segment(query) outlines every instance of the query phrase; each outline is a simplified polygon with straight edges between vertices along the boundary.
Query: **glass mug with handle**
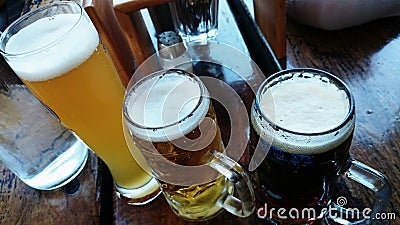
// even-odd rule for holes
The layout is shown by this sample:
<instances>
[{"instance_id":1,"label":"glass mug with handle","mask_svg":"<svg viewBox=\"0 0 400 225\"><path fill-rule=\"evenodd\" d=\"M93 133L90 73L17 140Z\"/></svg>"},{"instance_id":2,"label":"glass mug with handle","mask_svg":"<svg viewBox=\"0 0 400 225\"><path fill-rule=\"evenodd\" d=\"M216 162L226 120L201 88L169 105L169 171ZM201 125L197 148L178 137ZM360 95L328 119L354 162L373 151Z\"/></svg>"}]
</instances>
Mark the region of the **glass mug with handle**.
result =
<instances>
[{"instance_id":1,"label":"glass mug with handle","mask_svg":"<svg viewBox=\"0 0 400 225\"><path fill-rule=\"evenodd\" d=\"M223 208L235 215L242 217L248 217L254 210L254 194L249 177L240 165L224 154L225 149L221 139L221 134L217 122L215 113L206 87L196 75L180 70L172 69L155 72L132 84L125 96L123 112L128 133L134 144L138 146L155 176L159 182L164 196L175 214L187 220L196 221L203 221L215 217ZM233 196L234 188L240 198Z\"/></svg>"},{"instance_id":2,"label":"glass mug with handle","mask_svg":"<svg viewBox=\"0 0 400 225\"><path fill-rule=\"evenodd\" d=\"M81 5L71 1L61 1L45 5L24 15L14 22L2 33L0 41L0 50L9 65L35 96L55 113L64 125L75 132L107 165L115 182L118 196L125 200L129 204L144 204L155 198L160 192L158 185L152 176L140 167L130 153L123 134L121 111L125 88L109 56L100 41L99 36L93 24Z\"/></svg>"},{"instance_id":3,"label":"glass mug with handle","mask_svg":"<svg viewBox=\"0 0 400 225\"><path fill-rule=\"evenodd\" d=\"M390 184L383 174L351 158L349 152L355 125L355 107L353 97L346 85L332 74L316 69L293 69L279 72L268 78L260 87L257 93L251 109L251 150L257 157L258 162L250 163L256 195L259 204L257 211L259 217L272 221L276 224L309 224L313 222L334 220L353 224L362 221L363 224L369 224L371 220L357 216L335 204L332 197L340 176L357 182L374 192L376 199L370 217L373 218L374 214L384 211L388 204L391 194ZM291 210L299 213L299 217L294 213L290 214ZM273 208L277 210L273 212L268 210Z\"/></svg>"}]
</instances>

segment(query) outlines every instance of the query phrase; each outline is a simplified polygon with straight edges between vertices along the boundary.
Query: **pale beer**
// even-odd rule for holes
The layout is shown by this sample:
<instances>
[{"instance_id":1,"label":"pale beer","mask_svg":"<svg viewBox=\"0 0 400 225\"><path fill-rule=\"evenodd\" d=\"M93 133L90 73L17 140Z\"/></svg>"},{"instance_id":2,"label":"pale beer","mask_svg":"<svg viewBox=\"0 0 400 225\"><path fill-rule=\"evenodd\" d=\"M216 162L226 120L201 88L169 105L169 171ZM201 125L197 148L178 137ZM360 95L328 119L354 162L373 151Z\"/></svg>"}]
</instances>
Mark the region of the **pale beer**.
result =
<instances>
[{"instance_id":1,"label":"pale beer","mask_svg":"<svg viewBox=\"0 0 400 225\"><path fill-rule=\"evenodd\" d=\"M206 117L211 118L216 122L216 115L209 99L203 98L200 102L200 87L192 78L173 73L164 75L156 76L145 80L133 94L129 95L127 102L129 107L127 112L130 118L135 122L144 127L151 127L176 126L168 132L161 128L153 132L149 132L130 126L131 132L135 141L140 148L148 148L143 155L149 160L157 160L154 155L148 147L150 143L159 154L167 160L175 164L185 166L196 166L208 163L212 158L211 150L216 150L221 152L225 151L221 139L220 129L216 126L216 134L210 144L197 151L191 151L187 149L183 149L175 145L172 141L182 138L187 138L192 141L203 135L200 131L199 126L200 122ZM187 186L183 185L175 184L166 180L159 179L164 195L174 212L178 215L190 220L204 220L214 216L222 209L220 203L232 189L231 186L225 177L222 176L215 180L204 184ZM161 161L157 161L151 164L152 170L161 170L163 165ZM196 112L184 121L180 120L192 112L197 107ZM179 176L179 171L171 176ZM176 124L176 121L181 121L180 124Z\"/></svg>"},{"instance_id":2,"label":"pale beer","mask_svg":"<svg viewBox=\"0 0 400 225\"><path fill-rule=\"evenodd\" d=\"M7 41L5 48L7 62L26 85L38 98L56 114L64 125L72 130L106 163L112 174L118 190L126 190L138 188L147 184L153 177L145 172L132 156L125 141L122 125L122 105L125 89L115 68L109 56L100 41L97 32L87 16L81 8L83 14L58 14L38 19L11 36ZM138 197L143 197L150 193L157 191L158 186L154 184L152 189L147 189L147 193L140 193Z\"/></svg>"},{"instance_id":3,"label":"pale beer","mask_svg":"<svg viewBox=\"0 0 400 225\"><path fill-rule=\"evenodd\" d=\"M149 163L153 173L160 183L162 191L173 211L179 216L191 221L203 221L213 218L224 208L229 208L231 213L243 217L250 215L254 208L254 196L248 176L244 174L243 170L236 162L221 154L225 151L215 113L206 87L196 75L180 70L167 70L153 73L140 80L126 93L124 104L124 116L135 144L142 150L143 154ZM231 206L233 186L244 200L235 198L236 205ZM231 168L224 166L222 161L235 166Z\"/></svg>"}]
</instances>

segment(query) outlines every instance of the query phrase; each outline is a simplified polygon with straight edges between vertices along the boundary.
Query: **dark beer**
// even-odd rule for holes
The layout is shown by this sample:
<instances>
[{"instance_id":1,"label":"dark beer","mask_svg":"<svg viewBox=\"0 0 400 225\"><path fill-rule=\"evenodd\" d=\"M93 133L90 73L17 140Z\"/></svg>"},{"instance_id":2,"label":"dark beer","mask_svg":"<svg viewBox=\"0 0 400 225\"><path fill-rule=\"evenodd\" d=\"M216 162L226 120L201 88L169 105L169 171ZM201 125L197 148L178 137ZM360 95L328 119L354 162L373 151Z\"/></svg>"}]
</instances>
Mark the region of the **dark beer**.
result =
<instances>
[{"instance_id":1,"label":"dark beer","mask_svg":"<svg viewBox=\"0 0 400 225\"><path fill-rule=\"evenodd\" d=\"M272 140L272 144L266 157L252 174L259 210L262 217L271 218L276 222L289 220L293 223L299 223L317 219L321 216L321 210L326 207L331 197L331 189L337 182L339 173L346 169L350 157L349 150L352 139L354 127L354 107L352 97L345 86L337 79L326 74L310 73L294 73L283 76L270 78L261 88L252 107L251 118L252 122L250 146L253 154L257 146L271 146L265 141ZM311 209L308 214L300 214L305 209ZM283 209L278 216L278 209Z\"/></svg>"}]
</instances>

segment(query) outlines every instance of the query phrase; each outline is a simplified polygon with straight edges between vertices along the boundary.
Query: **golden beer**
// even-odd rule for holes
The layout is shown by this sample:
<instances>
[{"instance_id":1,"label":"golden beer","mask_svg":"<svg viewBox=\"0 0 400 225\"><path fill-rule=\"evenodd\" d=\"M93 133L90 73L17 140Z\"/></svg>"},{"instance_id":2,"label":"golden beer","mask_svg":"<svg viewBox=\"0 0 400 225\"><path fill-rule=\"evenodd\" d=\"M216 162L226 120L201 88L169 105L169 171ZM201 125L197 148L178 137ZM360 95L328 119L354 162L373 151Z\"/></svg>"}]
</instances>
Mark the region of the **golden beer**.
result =
<instances>
[{"instance_id":1,"label":"golden beer","mask_svg":"<svg viewBox=\"0 0 400 225\"><path fill-rule=\"evenodd\" d=\"M100 44L98 46L91 57L78 67L63 75L50 80L39 82L31 82L24 80L23 81L32 92L44 103L55 112L65 126L74 130L97 155L105 161L111 172L116 183L122 187L129 188L140 187L150 179L149 175L145 173L132 157L127 146L123 135L121 114L122 110L122 104L124 93L124 88L112 63Z\"/></svg>"},{"instance_id":2,"label":"golden beer","mask_svg":"<svg viewBox=\"0 0 400 225\"><path fill-rule=\"evenodd\" d=\"M225 151L217 121L216 115L206 88L199 78L182 70L168 70L154 73L137 82L125 95L124 108L124 116L132 138L142 152L157 179L160 183L162 191L173 211L179 216L191 221L203 221L213 218L224 208L236 215L244 217L249 215L253 209L252 189L249 182L249 188L243 187L246 183L241 167L231 160L227 163L227 156L219 157ZM243 207L238 206L242 203L239 199L232 197L233 188L234 184L237 191L245 194L240 195L248 198ZM231 205L232 201L237 205ZM236 179L241 181L236 183Z\"/></svg>"},{"instance_id":3,"label":"golden beer","mask_svg":"<svg viewBox=\"0 0 400 225\"><path fill-rule=\"evenodd\" d=\"M118 189L132 189L144 186L153 178L140 167L132 156L125 141L122 124L122 105L125 89L111 59L101 44L97 32L82 8L80 6L81 14L58 14L39 19L21 30L10 38L5 48L10 55L6 58L8 63L31 91L47 106L56 114L64 125L72 130L105 162L110 170ZM148 188L147 192L135 197L142 197L155 191L159 188L156 184L152 188ZM12 56L20 53L20 58ZM65 4L76 4L74 3L61 3Z\"/></svg>"},{"instance_id":4,"label":"golden beer","mask_svg":"<svg viewBox=\"0 0 400 225\"><path fill-rule=\"evenodd\" d=\"M170 184L161 180L161 188L171 207L176 214L190 220L203 220L211 218L217 215L222 208L222 203L228 194L232 192L232 185L225 177L221 176L215 180L206 184L198 185L186 186ZM170 161L179 165L188 166L196 166L206 164L213 158L212 151L215 150L222 152L224 151L224 147L222 143L220 131L218 128L217 132L213 140L208 146L201 150L197 151L191 151L183 150L176 146L171 142L154 142L153 144L160 154ZM201 134L199 127L198 126L184 136L191 140L197 139ZM211 118L217 123L215 112L211 104L206 117ZM197 175L201 176L202 174Z\"/></svg>"}]
</instances>

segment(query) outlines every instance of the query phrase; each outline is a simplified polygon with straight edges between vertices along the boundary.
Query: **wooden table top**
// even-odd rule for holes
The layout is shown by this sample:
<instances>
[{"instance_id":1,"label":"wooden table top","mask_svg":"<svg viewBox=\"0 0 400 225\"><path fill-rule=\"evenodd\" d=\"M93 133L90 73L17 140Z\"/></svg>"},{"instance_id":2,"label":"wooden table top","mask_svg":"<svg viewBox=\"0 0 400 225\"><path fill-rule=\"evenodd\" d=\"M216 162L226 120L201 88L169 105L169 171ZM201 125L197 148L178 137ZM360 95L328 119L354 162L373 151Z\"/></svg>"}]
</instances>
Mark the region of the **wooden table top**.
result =
<instances>
[{"instance_id":1,"label":"wooden table top","mask_svg":"<svg viewBox=\"0 0 400 225\"><path fill-rule=\"evenodd\" d=\"M355 132L351 150L352 157L386 174L391 183L393 194L387 211L397 218L378 221L378 224L400 224L400 152L400 16L376 21L356 27L338 31L325 31L304 26L288 19L287 26L287 57L280 61L282 68L312 67L328 71L340 77L350 88L355 98L357 115ZM23 183L4 166L0 163L0 224L46 225L55 224L114 224L118 225L143 224L193 224L175 216L162 196L144 206L129 206L122 203L115 197L112 181L108 172L102 163L95 155L91 154L86 167L74 183L53 191L40 191L32 189ZM233 15L225 1L221 1L220 30L217 40L233 46L247 54L256 51L251 43L244 41ZM214 219L196 224L262 224L255 214L245 219L235 217L225 212ZM369 204L373 201L371 195L365 193L365 188L344 183L348 195L352 196L352 204ZM0 76L13 73L3 60L0 60ZM269 59L257 58L256 62L260 63ZM266 73L276 70L276 66ZM244 97L251 99L252 95Z\"/></svg>"}]
</instances>

